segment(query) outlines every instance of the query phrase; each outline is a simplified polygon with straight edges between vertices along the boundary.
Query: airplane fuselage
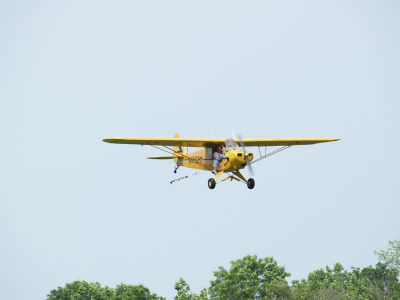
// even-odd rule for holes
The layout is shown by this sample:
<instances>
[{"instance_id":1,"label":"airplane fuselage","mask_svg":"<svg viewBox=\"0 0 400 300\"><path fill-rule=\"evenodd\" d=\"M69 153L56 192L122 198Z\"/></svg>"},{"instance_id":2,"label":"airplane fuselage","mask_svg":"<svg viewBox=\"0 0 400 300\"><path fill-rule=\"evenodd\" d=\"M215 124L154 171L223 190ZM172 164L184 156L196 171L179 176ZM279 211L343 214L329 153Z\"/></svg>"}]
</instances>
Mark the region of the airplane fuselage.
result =
<instances>
[{"instance_id":1,"label":"airplane fuselage","mask_svg":"<svg viewBox=\"0 0 400 300\"><path fill-rule=\"evenodd\" d=\"M214 161L213 154L214 154L211 148L204 148L197 151L185 153L175 159L177 164L189 168L213 171L213 162ZM244 168L247 164L245 155L249 156L248 157L249 161L252 161L254 157L253 153L249 152L245 153L244 151L240 150L232 150L224 152L224 159L219 163L218 167L218 171L233 172L237 171Z\"/></svg>"}]
</instances>

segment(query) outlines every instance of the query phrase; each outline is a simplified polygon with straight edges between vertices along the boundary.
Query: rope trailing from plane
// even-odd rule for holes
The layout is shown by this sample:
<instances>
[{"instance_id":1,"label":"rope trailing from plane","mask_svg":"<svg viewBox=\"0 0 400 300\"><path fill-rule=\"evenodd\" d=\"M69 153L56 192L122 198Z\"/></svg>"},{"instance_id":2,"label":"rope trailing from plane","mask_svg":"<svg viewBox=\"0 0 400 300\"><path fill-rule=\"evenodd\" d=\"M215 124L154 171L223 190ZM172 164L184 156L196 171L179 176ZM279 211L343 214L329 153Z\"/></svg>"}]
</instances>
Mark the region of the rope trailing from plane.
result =
<instances>
[{"instance_id":1,"label":"rope trailing from plane","mask_svg":"<svg viewBox=\"0 0 400 300\"><path fill-rule=\"evenodd\" d=\"M179 177L171 181L170 184L174 183L175 182L182 181L180 180L186 179L193 176L197 175L199 172L196 172L185 176Z\"/></svg>"}]
</instances>

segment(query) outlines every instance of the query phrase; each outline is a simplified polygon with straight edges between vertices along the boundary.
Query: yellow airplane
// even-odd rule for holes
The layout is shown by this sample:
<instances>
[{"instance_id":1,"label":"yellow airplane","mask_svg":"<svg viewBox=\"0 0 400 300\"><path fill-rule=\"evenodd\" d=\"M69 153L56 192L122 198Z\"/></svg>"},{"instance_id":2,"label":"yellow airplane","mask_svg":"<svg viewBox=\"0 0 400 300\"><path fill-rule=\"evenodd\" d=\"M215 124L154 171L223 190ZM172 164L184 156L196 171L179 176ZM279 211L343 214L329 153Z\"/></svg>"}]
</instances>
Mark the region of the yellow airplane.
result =
<instances>
[{"instance_id":1,"label":"yellow airplane","mask_svg":"<svg viewBox=\"0 0 400 300\"><path fill-rule=\"evenodd\" d=\"M251 175L253 164L292 146L299 145L307 145L326 142L330 142L340 140L337 138L284 138L244 139L240 137L236 139L204 139L180 138L179 134L175 134L174 138L150 138L120 137L103 139L104 142L122 144L126 144L149 145L172 155L169 156L149 157L147 159L172 159L176 164L174 171L175 174L180 166L207 171L213 171L214 154L220 146L223 150L223 158L218 162L215 177L208 180L208 187L213 190L217 184L229 179L245 183L249 189L254 189L255 183L253 178L246 179L239 171L247 166ZM255 160L254 153L246 151L246 147L252 147L257 146L259 151L259 157ZM281 147L271 152L267 153L266 146L279 146ZM193 152L189 152L189 147L202 148ZM224 172L229 176L219 181L218 181ZM262 153L260 147L265 147L264 153Z\"/></svg>"}]
</instances>

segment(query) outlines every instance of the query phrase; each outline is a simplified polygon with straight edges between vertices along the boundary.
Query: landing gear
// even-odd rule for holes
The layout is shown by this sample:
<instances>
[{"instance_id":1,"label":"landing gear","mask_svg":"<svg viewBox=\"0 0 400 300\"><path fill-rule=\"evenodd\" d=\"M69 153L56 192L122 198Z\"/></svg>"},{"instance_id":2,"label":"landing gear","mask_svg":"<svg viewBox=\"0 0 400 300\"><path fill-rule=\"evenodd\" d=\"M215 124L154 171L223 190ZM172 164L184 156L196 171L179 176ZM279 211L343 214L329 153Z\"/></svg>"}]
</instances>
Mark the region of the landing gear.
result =
<instances>
[{"instance_id":1,"label":"landing gear","mask_svg":"<svg viewBox=\"0 0 400 300\"><path fill-rule=\"evenodd\" d=\"M216 184L215 180L212 178L211 177L208 181L208 185L209 189L214 189L216 185Z\"/></svg>"},{"instance_id":2,"label":"landing gear","mask_svg":"<svg viewBox=\"0 0 400 300\"><path fill-rule=\"evenodd\" d=\"M247 186L249 189L253 189L255 185L255 180L253 178L249 178L247 182Z\"/></svg>"},{"instance_id":3,"label":"landing gear","mask_svg":"<svg viewBox=\"0 0 400 300\"><path fill-rule=\"evenodd\" d=\"M210 178L208 181L208 185L209 189L214 189L216 185L217 180L219 183L227 180L230 179L231 181L234 180L241 182L245 184L246 184L249 189L253 189L255 186L255 181L253 178L249 178L247 181L246 178L238 171L234 172L233 174L219 181L218 181L223 171L220 171L216 176L214 180L214 178Z\"/></svg>"}]
</instances>

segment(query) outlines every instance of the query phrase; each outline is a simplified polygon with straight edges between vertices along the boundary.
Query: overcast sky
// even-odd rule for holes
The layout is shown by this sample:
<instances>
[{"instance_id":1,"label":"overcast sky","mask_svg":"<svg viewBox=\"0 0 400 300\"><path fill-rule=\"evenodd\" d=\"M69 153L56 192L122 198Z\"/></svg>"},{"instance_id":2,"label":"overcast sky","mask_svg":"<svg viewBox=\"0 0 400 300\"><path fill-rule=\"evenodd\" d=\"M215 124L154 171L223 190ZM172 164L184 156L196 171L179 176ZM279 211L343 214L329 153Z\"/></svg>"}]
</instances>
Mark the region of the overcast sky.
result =
<instances>
[{"instance_id":1,"label":"overcast sky","mask_svg":"<svg viewBox=\"0 0 400 300\"><path fill-rule=\"evenodd\" d=\"M385 248L389 240L400 239L399 156L400 2L394 1L253 1L0 1L0 129L2 138L0 150L0 278L2 299L43 299L50 290L74 280L96 281L113 287L119 283L144 284L154 293L173 299L175 282L182 276L196 293L207 286L214 270L246 255L272 256L292 274L290 280L302 278L315 269L340 261L346 268L357 266L363 267L377 262L373 251ZM172 137L176 131L183 137L230 138L233 130L247 138L299 137L339 137L339 142L295 147L254 165L256 186L253 191L236 182L224 182L211 191L207 187L208 172L171 185L169 181L175 177L171 161L146 161L145 156L165 155L150 147L106 144L101 138L120 136ZM191 174L193 170L180 168L177 175Z\"/></svg>"}]
</instances>

